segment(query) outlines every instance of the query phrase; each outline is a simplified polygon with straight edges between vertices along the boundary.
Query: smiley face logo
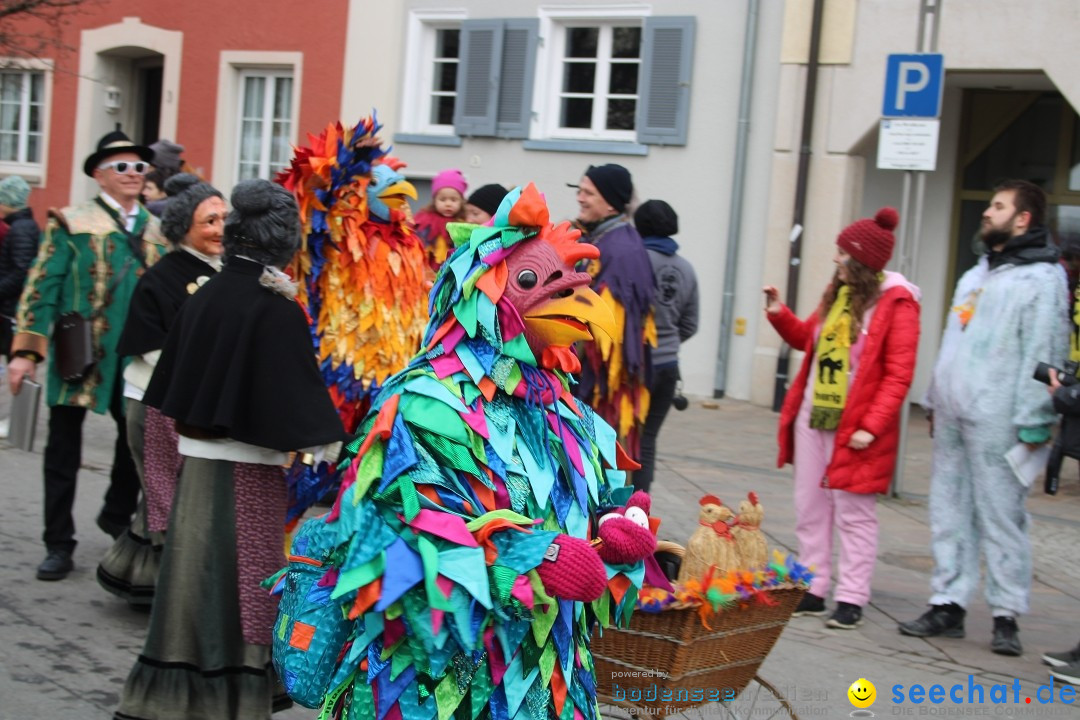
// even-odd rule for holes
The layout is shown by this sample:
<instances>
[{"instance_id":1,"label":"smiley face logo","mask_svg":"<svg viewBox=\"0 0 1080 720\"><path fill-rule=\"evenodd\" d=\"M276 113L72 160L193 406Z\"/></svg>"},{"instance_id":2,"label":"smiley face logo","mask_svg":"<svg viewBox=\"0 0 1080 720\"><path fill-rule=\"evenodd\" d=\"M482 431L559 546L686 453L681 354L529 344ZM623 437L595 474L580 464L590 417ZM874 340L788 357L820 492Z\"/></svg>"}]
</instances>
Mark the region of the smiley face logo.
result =
<instances>
[{"instance_id":1,"label":"smiley face logo","mask_svg":"<svg viewBox=\"0 0 1080 720\"><path fill-rule=\"evenodd\" d=\"M864 678L860 678L848 688L848 696L849 700L854 707L862 709L870 707L876 698L876 688L872 683Z\"/></svg>"}]
</instances>

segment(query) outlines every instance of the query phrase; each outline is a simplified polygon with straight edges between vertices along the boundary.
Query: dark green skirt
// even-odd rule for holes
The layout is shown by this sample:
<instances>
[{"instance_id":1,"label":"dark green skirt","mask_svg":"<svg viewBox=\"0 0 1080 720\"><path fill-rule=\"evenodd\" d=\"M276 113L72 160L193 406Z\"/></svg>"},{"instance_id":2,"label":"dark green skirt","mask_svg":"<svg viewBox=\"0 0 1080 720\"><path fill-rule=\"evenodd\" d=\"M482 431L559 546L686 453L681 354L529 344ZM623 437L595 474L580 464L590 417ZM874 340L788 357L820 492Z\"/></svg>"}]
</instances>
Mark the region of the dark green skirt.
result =
<instances>
[{"instance_id":1,"label":"dark green skirt","mask_svg":"<svg viewBox=\"0 0 1080 720\"><path fill-rule=\"evenodd\" d=\"M246 644L243 637L237 577L237 540L233 474L235 463L186 457L172 510L146 645L126 681L121 704L114 717L120 720L266 720L275 711L291 705L272 667L269 645Z\"/></svg>"}]
</instances>

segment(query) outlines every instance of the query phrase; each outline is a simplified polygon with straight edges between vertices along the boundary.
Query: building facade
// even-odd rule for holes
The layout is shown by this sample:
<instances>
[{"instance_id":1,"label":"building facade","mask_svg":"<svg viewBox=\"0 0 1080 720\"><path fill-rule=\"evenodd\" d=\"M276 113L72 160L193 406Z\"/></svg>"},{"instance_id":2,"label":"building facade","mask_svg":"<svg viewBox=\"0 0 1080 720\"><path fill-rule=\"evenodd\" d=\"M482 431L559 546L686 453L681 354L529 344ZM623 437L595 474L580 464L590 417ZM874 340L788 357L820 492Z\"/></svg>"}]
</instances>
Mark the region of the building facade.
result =
<instances>
[{"instance_id":1,"label":"building facade","mask_svg":"<svg viewBox=\"0 0 1080 720\"><path fill-rule=\"evenodd\" d=\"M575 184L589 164L622 163L633 173L638 200L666 199L680 215L680 250L696 267L701 288L701 329L681 352L685 392L773 403L780 343L762 316L762 284L787 285L815 0L757 0L553 3L488 0L324 0L306 7L279 0L173 4L104 0L69 20L63 40L72 50L38 60L4 62L0 118L0 174L19 172L36 186L32 201L38 209L85 197L92 187L78 169L97 137L118 123L138 141L167 137L186 146L186 159L223 190L244 177L268 176L288 160L291 146L335 120L352 123L376 109L384 135L418 187L446 167L462 169L471 185L535 183L546 194L556 220L576 215ZM925 389L954 282L975 259L972 240L995 181L1006 176L1033 179L1049 191L1056 232L1080 231L1080 76L1066 40L1080 31L1080 6L1073 0L1020 3L999 0L823 0L796 311L811 313L831 275L835 236L845 225L888 204L905 210L894 264L923 289L923 331L913 400ZM921 26L924 50L943 52L946 73L935 171L917 174L875 168L887 55L917 51Z\"/></svg>"}]
</instances>

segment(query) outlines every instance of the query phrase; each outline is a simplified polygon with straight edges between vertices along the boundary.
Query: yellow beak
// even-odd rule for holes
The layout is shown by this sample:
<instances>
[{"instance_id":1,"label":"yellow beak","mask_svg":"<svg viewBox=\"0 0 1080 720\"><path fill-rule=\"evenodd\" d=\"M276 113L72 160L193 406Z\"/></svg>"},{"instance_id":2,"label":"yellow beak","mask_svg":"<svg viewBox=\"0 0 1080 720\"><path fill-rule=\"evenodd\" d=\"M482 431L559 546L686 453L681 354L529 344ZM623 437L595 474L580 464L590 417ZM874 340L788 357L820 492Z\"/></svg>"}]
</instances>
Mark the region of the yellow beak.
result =
<instances>
[{"instance_id":1,"label":"yellow beak","mask_svg":"<svg viewBox=\"0 0 1080 720\"><path fill-rule=\"evenodd\" d=\"M549 300L533 308L525 315L524 320L532 333L552 346L569 346L580 340L592 340L597 329L610 338L615 338L615 320L611 311L598 295L586 286L579 286L570 295Z\"/></svg>"},{"instance_id":2,"label":"yellow beak","mask_svg":"<svg viewBox=\"0 0 1080 720\"><path fill-rule=\"evenodd\" d=\"M413 185L407 181L402 180L391 185L379 192L378 197L391 208L396 209L400 209L405 202L404 198L408 197L414 200L418 199L417 191Z\"/></svg>"}]
</instances>

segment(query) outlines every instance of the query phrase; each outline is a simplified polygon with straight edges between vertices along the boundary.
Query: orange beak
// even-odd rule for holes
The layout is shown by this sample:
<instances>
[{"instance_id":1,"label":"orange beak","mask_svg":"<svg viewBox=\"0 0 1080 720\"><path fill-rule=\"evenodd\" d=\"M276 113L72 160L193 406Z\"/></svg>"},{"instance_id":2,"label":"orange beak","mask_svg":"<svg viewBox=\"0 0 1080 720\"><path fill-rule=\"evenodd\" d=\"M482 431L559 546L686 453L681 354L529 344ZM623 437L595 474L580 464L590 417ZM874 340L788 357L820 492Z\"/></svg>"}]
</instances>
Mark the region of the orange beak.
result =
<instances>
[{"instance_id":1,"label":"orange beak","mask_svg":"<svg viewBox=\"0 0 1080 720\"><path fill-rule=\"evenodd\" d=\"M615 335L615 320L610 310L597 294L585 285L575 288L571 294L546 301L528 311L523 320L533 334L551 346L569 346L578 341L593 339L595 331L599 330L610 338Z\"/></svg>"}]
</instances>

